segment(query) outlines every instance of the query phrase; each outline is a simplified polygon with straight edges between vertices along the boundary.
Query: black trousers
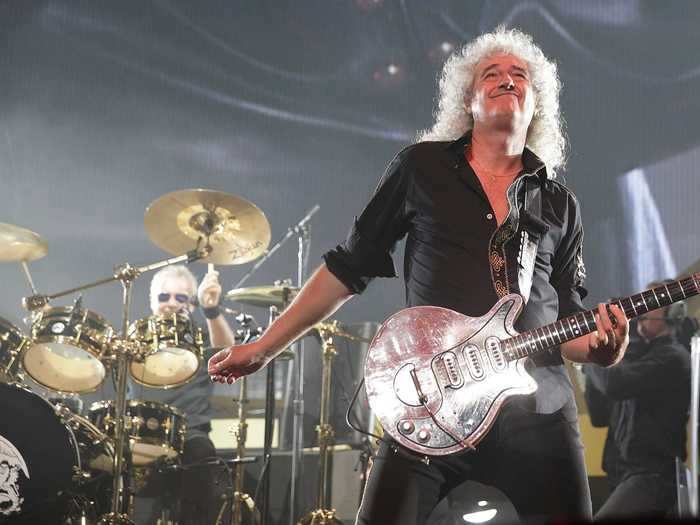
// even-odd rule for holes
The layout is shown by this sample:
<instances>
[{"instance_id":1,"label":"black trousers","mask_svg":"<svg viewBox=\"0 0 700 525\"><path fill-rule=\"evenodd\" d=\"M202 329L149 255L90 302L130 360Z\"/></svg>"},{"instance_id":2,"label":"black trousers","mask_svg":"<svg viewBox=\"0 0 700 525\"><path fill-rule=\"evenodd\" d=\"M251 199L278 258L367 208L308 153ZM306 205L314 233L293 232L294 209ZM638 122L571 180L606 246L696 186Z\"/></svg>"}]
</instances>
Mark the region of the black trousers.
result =
<instances>
[{"instance_id":1,"label":"black trousers","mask_svg":"<svg viewBox=\"0 0 700 525\"><path fill-rule=\"evenodd\" d=\"M477 446L477 450L443 458L431 458L428 465L401 452L394 452L388 444L383 443L374 459L356 522L360 525L423 525L433 509L452 489L465 481L470 480L497 487L510 499L524 523L539 523L558 518L591 519L591 501L578 425L574 409L563 409L551 414L535 414L515 404L504 408L485 439Z\"/></svg>"},{"instance_id":2,"label":"black trousers","mask_svg":"<svg viewBox=\"0 0 700 525\"><path fill-rule=\"evenodd\" d=\"M673 512L677 496L675 472L671 467L666 473L639 473L628 476L621 482L614 487L609 497L596 514L595 520L627 518L639 517L648 520L654 518L661 518Z\"/></svg>"}]
</instances>

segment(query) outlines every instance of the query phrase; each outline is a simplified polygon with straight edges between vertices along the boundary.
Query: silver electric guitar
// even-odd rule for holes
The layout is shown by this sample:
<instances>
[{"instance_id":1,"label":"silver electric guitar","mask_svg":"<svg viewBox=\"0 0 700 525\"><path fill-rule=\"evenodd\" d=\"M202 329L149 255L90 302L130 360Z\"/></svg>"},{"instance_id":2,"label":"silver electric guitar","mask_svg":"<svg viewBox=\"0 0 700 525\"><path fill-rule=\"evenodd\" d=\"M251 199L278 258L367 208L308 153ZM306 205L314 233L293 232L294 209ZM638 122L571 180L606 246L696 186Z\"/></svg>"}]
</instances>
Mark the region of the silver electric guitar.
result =
<instances>
[{"instance_id":1,"label":"silver electric guitar","mask_svg":"<svg viewBox=\"0 0 700 525\"><path fill-rule=\"evenodd\" d=\"M386 433L402 445L422 455L442 456L474 448L486 435L504 402L512 396L530 394L537 390L537 384L524 368L527 357L546 351L557 351L560 344L596 330L594 310L585 311L533 330L518 334L512 327L523 305L520 295L512 294L501 298L483 317L471 318L446 308L428 306L407 308L390 317L380 328L370 345L365 365L366 389L370 405ZM688 277L614 302L631 318L698 294L700 289L700 272Z\"/></svg>"}]
</instances>

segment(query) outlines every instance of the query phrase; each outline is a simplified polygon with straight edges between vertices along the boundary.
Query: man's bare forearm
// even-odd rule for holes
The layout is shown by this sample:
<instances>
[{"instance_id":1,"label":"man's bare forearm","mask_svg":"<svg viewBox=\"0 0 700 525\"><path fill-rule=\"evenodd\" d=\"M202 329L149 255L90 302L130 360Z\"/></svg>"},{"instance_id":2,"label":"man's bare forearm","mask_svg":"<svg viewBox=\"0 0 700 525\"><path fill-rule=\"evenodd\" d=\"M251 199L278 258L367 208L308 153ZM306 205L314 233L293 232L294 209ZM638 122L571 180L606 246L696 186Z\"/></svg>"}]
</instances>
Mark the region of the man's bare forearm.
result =
<instances>
[{"instance_id":1,"label":"man's bare forearm","mask_svg":"<svg viewBox=\"0 0 700 525\"><path fill-rule=\"evenodd\" d=\"M323 263L314 273L297 295L292 303L266 331L260 339L259 344L265 348L267 354L272 356L276 355L318 323L330 316L353 295L344 284L333 275Z\"/></svg>"}]
</instances>

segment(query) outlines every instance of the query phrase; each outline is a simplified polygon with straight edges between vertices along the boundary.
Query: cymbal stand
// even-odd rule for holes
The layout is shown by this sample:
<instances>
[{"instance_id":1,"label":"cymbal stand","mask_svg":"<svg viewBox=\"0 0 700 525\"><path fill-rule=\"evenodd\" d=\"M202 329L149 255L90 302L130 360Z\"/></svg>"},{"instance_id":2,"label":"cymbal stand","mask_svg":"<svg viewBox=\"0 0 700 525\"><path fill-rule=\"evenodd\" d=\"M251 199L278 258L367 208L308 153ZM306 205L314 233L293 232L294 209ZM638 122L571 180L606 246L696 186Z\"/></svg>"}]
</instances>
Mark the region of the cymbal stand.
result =
<instances>
[{"instance_id":1,"label":"cymbal stand","mask_svg":"<svg viewBox=\"0 0 700 525\"><path fill-rule=\"evenodd\" d=\"M317 330L321 340L323 360L321 394L320 421L317 430L319 445L319 454L317 508L309 513L300 520L296 525L342 525L341 521L336 518L335 509L331 509L328 501L329 457L334 439L334 429L330 423L332 362L337 352L332 335L337 322L330 323L331 331L326 328L327 324L322 324Z\"/></svg>"},{"instance_id":2,"label":"cymbal stand","mask_svg":"<svg viewBox=\"0 0 700 525\"><path fill-rule=\"evenodd\" d=\"M97 525L134 525L126 513L120 512L125 508L124 504L125 498L122 473L124 463L125 427L126 388L127 384L127 366L130 352L126 341L129 322L129 310L131 302L133 281L142 274L173 264L193 262L206 256L211 249L208 245L202 249L193 250L184 255L164 260L148 265L140 267L133 267L128 262L116 268L113 275L88 284L48 295L41 295L37 294L23 298L22 302L24 307L30 311L38 310L49 304L50 300L117 281L121 282L123 288L122 303L122 339L118 343L116 355L117 379L117 387L115 409L115 428L116 440L113 464L114 479L112 497L111 512L100 517ZM124 477L129 478L128 471Z\"/></svg>"},{"instance_id":3,"label":"cymbal stand","mask_svg":"<svg viewBox=\"0 0 700 525\"><path fill-rule=\"evenodd\" d=\"M251 513L254 523L260 524L260 512L256 507L253 498L248 494L243 492L244 464L240 462L234 465L235 472L231 505L232 505L231 519L230 521L231 525L242 525L243 519L243 509L245 508ZM239 381L238 418L238 424L233 433L236 439L237 445L237 454L236 459L240 460L244 458L245 452L245 446L247 438L247 411L246 406L249 402L247 394L247 377L243 376ZM248 342L252 335L249 327L246 327L247 332L244 342Z\"/></svg>"},{"instance_id":4,"label":"cymbal stand","mask_svg":"<svg viewBox=\"0 0 700 525\"><path fill-rule=\"evenodd\" d=\"M272 444L274 429L275 403L275 386L274 382L275 376L276 360L272 360L267 366L265 401L264 433L263 456L263 465L260 472L259 488L256 491L256 499L261 510L261 521L262 525L267 525L269 517L270 491L270 476ZM272 324L279 315L279 309L274 305L269 307L269 318L268 327ZM284 297L284 305L288 304L288 297Z\"/></svg>"},{"instance_id":5,"label":"cymbal stand","mask_svg":"<svg viewBox=\"0 0 700 525\"><path fill-rule=\"evenodd\" d=\"M28 267L27 261L23 260L21 262L20 260L21 267L29 284L33 294L37 294L37 290Z\"/></svg>"}]
</instances>

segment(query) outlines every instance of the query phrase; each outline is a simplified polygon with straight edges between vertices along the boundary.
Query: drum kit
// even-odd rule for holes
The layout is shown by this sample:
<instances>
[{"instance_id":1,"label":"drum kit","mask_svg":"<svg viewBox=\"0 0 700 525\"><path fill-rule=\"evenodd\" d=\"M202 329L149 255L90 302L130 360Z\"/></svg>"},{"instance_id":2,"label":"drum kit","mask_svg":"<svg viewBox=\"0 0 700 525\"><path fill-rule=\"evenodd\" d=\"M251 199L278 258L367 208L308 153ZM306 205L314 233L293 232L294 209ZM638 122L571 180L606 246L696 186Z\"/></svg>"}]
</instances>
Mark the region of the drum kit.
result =
<instances>
[{"instance_id":1,"label":"drum kit","mask_svg":"<svg viewBox=\"0 0 700 525\"><path fill-rule=\"evenodd\" d=\"M145 211L145 228L155 245L175 256L140 268L124 263L110 277L50 295L38 294L27 264L48 254L47 242L33 231L0 222L0 261L19 263L34 293L21 301L30 314L28 334L0 317L0 476L0 522L11 516L21 523L40 523L43 516L63 516L61 523L130 524L130 494L135 469L165 462L177 465L183 450L187 415L170 406L160 403L126 399L127 378L151 388L171 388L188 383L205 363L203 333L188 316L177 314L166 316L155 315L129 322L132 283L142 274L173 264L199 262L222 265L235 265L261 259L239 283L244 282L285 240L301 230L318 206L270 250L270 225L261 210L243 198L221 192L198 189L171 192L155 200ZM359 339L343 331L336 321L315 327L323 349L321 419L318 429L320 451L318 508L298 523L339 524L326 500L329 458L333 436L329 420L331 363L336 351L333 336ZM258 509L250 496L242 492L243 465L251 459L245 457L246 425L246 388L244 379L240 389L235 466L230 518L231 523L242 524L244 508L250 511L251 522L266 523L269 498L269 477L262 491L263 509ZM121 331L115 328L103 317L83 307L80 296L69 306L51 306L50 301L118 280L123 286ZM270 321L291 302L300 288L279 283L269 286L236 288L223 295L225 301L270 308ZM110 374L115 378L116 399L93 403L85 417L71 403L77 395L96 391ZM273 367L268 370L264 462L271 460L272 414L274 410ZM51 399L31 389L26 376L58 396ZM284 352L282 358L293 358L292 352Z\"/></svg>"}]
</instances>

